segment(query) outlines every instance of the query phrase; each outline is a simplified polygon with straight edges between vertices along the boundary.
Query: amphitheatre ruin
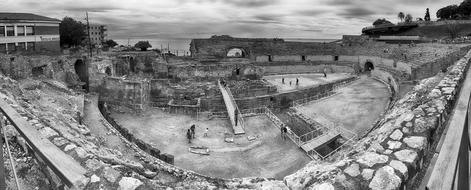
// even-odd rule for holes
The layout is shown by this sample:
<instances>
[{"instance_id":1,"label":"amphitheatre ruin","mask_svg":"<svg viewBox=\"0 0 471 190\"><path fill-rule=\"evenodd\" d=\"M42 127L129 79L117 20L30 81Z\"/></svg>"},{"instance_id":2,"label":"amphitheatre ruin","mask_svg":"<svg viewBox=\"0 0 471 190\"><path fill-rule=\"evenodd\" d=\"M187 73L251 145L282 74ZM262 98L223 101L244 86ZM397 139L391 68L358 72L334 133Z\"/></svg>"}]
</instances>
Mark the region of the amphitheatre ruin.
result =
<instances>
[{"instance_id":1,"label":"amphitheatre ruin","mask_svg":"<svg viewBox=\"0 0 471 190\"><path fill-rule=\"evenodd\" d=\"M442 146L455 150L445 136L448 126L464 126L463 109L455 109L455 105L462 105L461 96L469 98L471 82L469 71L471 46L463 44L421 43L392 44L376 41L364 36L344 36L342 40L328 43L286 41L282 39L256 38L238 38L224 35L203 39L193 39L189 45L191 56L170 56L151 51L141 52L105 52L99 56L88 57L81 54L59 55L0 55L1 71L0 106L8 129L25 138L29 153L23 150L20 142L14 143L16 156L29 158L21 162L26 169L20 171L20 183L24 185L86 189L164 189L169 187L179 189L425 189L424 185L437 188L430 179L441 179L434 163L443 160L439 154ZM186 135L192 125L196 126L194 138ZM40 161L31 162L33 157Z\"/></svg>"}]
</instances>

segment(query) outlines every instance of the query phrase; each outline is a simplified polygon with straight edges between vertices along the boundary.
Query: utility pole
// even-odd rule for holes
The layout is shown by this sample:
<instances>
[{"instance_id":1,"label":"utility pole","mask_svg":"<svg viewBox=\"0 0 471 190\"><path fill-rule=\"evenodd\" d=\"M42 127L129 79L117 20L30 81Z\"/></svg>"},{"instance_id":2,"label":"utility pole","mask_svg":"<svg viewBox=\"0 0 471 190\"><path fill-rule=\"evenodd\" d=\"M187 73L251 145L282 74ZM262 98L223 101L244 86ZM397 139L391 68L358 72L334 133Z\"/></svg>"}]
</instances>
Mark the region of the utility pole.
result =
<instances>
[{"instance_id":1,"label":"utility pole","mask_svg":"<svg viewBox=\"0 0 471 190\"><path fill-rule=\"evenodd\" d=\"M87 29L88 34L89 46L90 57L94 56L93 55L92 52L93 54L92 49L92 44L90 34L90 27L89 23L88 10L86 13Z\"/></svg>"}]
</instances>

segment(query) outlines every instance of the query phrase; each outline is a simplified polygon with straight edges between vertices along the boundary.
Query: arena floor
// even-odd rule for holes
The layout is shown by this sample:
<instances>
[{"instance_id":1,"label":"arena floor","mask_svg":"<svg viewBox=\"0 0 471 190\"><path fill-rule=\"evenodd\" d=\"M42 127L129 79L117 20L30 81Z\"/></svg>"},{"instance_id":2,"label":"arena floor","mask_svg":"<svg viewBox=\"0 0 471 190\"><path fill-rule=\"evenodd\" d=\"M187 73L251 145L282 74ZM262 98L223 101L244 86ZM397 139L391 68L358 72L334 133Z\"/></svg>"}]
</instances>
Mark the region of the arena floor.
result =
<instances>
[{"instance_id":1,"label":"arena floor","mask_svg":"<svg viewBox=\"0 0 471 190\"><path fill-rule=\"evenodd\" d=\"M262 77L270 83L276 86L279 92L283 92L296 90L298 88L304 88L332 82L338 80L347 78L353 76L348 73L328 73L326 78L323 73L315 73L313 74L299 74L277 75L272 75ZM296 85L296 81L297 77L299 79L299 83L300 84ZM285 83L283 85L282 81L283 77L285 79ZM291 81L291 86L290 84Z\"/></svg>"},{"instance_id":2,"label":"arena floor","mask_svg":"<svg viewBox=\"0 0 471 190\"><path fill-rule=\"evenodd\" d=\"M175 165L182 168L188 169L209 176L227 178L256 176L280 179L298 170L310 161L310 158L289 139L282 140L279 131L266 116L257 116L245 118L246 126L246 134L238 137L234 137L234 143L228 143L224 142L225 133L232 133L232 127L227 119L215 119L211 120L197 121L193 118L185 115L169 114L158 109L154 109L147 112L142 115L120 114L114 112L112 116L119 124L131 130L139 138L156 146L164 153L168 153L175 156ZM190 153L188 149L190 145L203 146L210 148L210 155L202 155ZM186 136L186 131L192 124L196 124L196 137L191 144L189 144ZM251 141L248 140L247 136L258 136L257 140ZM208 137L203 137L204 129L209 128L209 132Z\"/></svg>"},{"instance_id":3,"label":"arena floor","mask_svg":"<svg viewBox=\"0 0 471 190\"><path fill-rule=\"evenodd\" d=\"M320 101L314 102L301 107L308 115L314 119L319 115L331 121L341 123L347 129L360 135L366 132L371 128L373 123L377 120L384 111L388 105L390 96L390 92L385 84L364 75L361 78L349 85L337 90L338 94Z\"/></svg>"}]
</instances>

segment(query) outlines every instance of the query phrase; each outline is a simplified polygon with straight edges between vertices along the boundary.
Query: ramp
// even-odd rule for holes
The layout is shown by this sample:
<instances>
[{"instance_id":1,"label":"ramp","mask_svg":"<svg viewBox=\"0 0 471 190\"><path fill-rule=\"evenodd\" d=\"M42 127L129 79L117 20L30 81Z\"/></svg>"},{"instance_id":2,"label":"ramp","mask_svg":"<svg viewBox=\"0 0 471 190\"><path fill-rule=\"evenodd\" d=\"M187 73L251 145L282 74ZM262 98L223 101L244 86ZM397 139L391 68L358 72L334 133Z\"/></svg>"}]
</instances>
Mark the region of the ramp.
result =
<instances>
[{"instance_id":1,"label":"ramp","mask_svg":"<svg viewBox=\"0 0 471 190\"><path fill-rule=\"evenodd\" d=\"M84 182L86 178L85 173L86 175L87 170L83 167L69 155L65 153L47 139L40 137L39 132L7 103L3 100L0 100L0 109L3 113L12 123L12 124L18 131L21 135L28 143L34 152L41 157L42 160L46 163L48 167L52 169L57 176L71 189L78 188L82 187Z\"/></svg>"},{"instance_id":2,"label":"ramp","mask_svg":"<svg viewBox=\"0 0 471 190\"><path fill-rule=\"evenodd\" d=\"M244 126L244 122L242 118L242 116L239 109L238 109L235 101L232 94L229 89L223 86L219 80L218 82L219 88L223 97L225 103L229 118L233 128L234 132L234 134L238 135L241 134L245 134ZM235 114L236 110L238 113L236 118ZM236 119L237 119L237 125L236 123Z\"/></svg>"},{"instance_id":3,"label":"ramp","mask_svg":"<svg viewBox=\"0 0 471 190\"><path fill-rule=\"evenodd\" d=\"M330 131L326 134L313 139L307 142L300 147L306 152L310 152L308 151L314 150L335 140L338 138L342 137L341 136L340 132L333 130L334 131Z\"/></svg>"}]
</instances>

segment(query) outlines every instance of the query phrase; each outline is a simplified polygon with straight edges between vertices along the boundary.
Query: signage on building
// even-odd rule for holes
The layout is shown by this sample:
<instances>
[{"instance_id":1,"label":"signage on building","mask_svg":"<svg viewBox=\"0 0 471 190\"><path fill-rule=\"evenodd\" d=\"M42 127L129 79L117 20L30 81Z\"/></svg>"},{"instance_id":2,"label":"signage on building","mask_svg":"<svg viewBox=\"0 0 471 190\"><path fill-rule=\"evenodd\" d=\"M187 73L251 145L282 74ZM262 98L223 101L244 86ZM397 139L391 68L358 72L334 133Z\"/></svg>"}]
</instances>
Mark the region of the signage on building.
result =
<instances>
[{"instance_id":1,"label":"signage on building","mask_svg":"<svg viewBox=\"0 0 471 190\"><path fill-rule=\"evenodd\" d=\"M41 41L59 41L60 39L60 37L58 36L40 36Z\"/></svg>"}]
</instances>

